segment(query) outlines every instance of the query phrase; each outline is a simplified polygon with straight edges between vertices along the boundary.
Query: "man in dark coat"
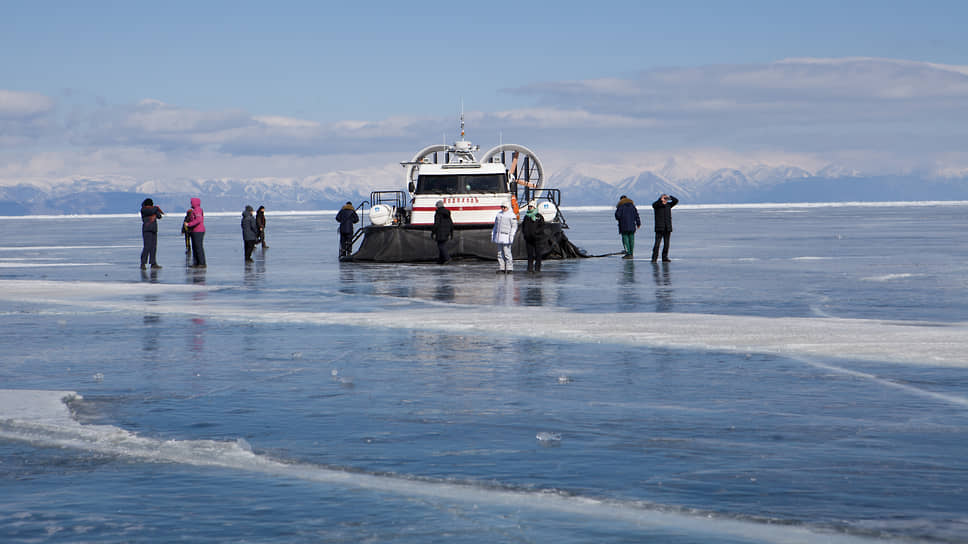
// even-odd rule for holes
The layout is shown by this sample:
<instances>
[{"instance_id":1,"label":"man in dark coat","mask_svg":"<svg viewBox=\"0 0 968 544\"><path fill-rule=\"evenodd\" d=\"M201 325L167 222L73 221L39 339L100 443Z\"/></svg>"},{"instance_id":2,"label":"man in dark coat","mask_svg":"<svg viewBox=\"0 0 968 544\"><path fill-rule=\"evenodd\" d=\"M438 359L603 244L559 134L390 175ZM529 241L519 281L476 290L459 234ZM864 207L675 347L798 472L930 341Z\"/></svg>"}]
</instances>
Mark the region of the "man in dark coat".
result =
<instances>
[{"instance_id":1,"label":"man in dark coat","mask_svg":"<svg viewBox=\"0 0 968 544\"><path fill-rule=\"evenodd\" d=\"M662 194L659 199L652 204L654 210L655 222L655 240L652 252L651 262L656 262L659 253L660 241L663 245L662 256L662 262L671 262L668 256L670 239L672 230L671 208L675 206L678 202L678 198L666 194Z\"/></svg>"},{"instance_id":2,"label":"man in dark coat","mask_svg":"<svg viewBox=\"0 0 968 544\"><path fill-rule=\"evenodd\" d=\"M436 209L434 217L434 224L431 231L431 238L436 241L438 250L438 264L444 264L451 260L445 244L453 235L453 222L451 218L451 212L444 205L443 201L440 200L436 202Z\"/></svg>"},{"instance_id":3,"label":"man in dark coat","mask_svg":"<svg viewBox=\"0 0 968 544\"><path fill-rule=\"evenodd\" d=\"M348 201L341 209L336 216L336 221L340 224L339 228L340 240L340 258L350 254L352 250L352 239L354 232L354 224L359 222L359 218L351 202Z\"/></svg>"},{"instance_id":4,"label":"man in dark coat","mask_svg":"<svg viewBox=\"0 0 968 544\"><path fill-rule=\"evenodd\" d=\"M163 217L163 212L159 207L155 206L151 198L148 198L143 201L141 210L143 242L143 249L140 260L140 267L142 270L146 269L146 264L150 262L152 268L163 268L156 261L158 225L157 221Z\"/></svg>"},{"instance_id":5,"label":"man in dark coat","mask_svg":"<svg viewBox=\"0 0 968 544\"><path fill-rule=\"evenodd\" d=\"M264 206L260 206L257 211L255 217L256 221L256 225L258 229L259 233L259 242L261 242L262 249L268 249L269 247L266 242L265 233L266 225L265 208Z\"/></svg>"},{"instance_id":6,"label":"man in dark coat","mask_svg":"<svg viewBox=\"0 0 968 544\"><path fill-rule=\"evenodd\" d=\"M616 207L615 217L618 222L618 229L621 236L625 254L622 259L632 259L634 248L634 236L636 231L641 225L640 217L634 202L625 195L622 195Z\"/></svg>"},{"instance_id":7,"label":"man in dark coat","mask_svg":"<svg viewBox=\"0 0 968 544\"><path fill-rule=\"evenodd\" d=\"M526 245L528 264L527 271L530 273L536 273L541 271L542 259L542 249L541 245L544 237L544 218L537 210L535 200L530 200L527 205L527 211L522 222L522 232Z\"/></svg>"},{"instance_id":8,"label":"man in dark coat","mask_svg":"<svg viewBox=\"0 0 968 544\"><path fill-rule=\"evenodd\" d=\"M241 224L244 246L244 258L245 262L253 262L251 255L259 239L259 232L256 220L252 213L253 209L251 205L246 205L242 215Z\"/></svg>"}]
</instances>

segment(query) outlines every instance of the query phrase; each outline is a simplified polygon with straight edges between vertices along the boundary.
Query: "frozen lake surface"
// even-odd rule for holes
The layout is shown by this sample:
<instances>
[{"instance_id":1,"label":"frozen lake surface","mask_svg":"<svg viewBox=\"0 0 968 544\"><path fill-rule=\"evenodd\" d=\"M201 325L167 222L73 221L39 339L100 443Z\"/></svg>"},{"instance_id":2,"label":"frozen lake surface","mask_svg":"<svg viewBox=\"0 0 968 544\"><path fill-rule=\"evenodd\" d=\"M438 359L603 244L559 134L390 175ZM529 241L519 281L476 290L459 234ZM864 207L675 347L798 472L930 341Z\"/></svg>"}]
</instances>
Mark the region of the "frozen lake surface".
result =
<instances>
[{"instance_id":1,"label":"frozen lake surface","mask_svg":"<svg viewBox=\"0 0 968 544\"><path fill-rule=\"evenodd\" d=\"M255 263L245 266L237 214L207 217L207 270L187 268L177 213L161 222L158 271L139 271L140 222L136 216L0 219L0 495L1 542L509 542L815 543L968 542L968 203L941 205L676 207L670 264L650 264L651 231L639 231L635 261L609 257L546 262L542 275L495 275L495 262L407 265L338 263L334 214L268 214L270 250L256 250ZM622 249L610 209L567 212L569 239L593 255ZM646 203L639 207L648 228L652 215Z\"/></svg>"}]
</instances>

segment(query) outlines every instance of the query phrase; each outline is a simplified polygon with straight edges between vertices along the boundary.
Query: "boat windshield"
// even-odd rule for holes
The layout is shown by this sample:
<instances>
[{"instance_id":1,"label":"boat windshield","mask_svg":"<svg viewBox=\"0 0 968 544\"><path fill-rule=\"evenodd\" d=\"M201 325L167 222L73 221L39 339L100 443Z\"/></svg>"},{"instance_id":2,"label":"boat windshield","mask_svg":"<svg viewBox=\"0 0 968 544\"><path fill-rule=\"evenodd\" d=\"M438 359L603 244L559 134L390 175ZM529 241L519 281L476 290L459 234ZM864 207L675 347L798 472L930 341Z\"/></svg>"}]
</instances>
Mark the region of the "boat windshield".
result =
<instances>
[{"instance_id":1,"label":"boat windshield","mask_svg":"<svg viewBox=\"0 0 968 544\"><path fill-rule=\"evenodd\" d=\"M418 177L416 194L464 194L487 193L507 193L506 178L504 174L497 173L495 174L458 174L436 175L422 175Z\"/></svg>"}]
</instances>

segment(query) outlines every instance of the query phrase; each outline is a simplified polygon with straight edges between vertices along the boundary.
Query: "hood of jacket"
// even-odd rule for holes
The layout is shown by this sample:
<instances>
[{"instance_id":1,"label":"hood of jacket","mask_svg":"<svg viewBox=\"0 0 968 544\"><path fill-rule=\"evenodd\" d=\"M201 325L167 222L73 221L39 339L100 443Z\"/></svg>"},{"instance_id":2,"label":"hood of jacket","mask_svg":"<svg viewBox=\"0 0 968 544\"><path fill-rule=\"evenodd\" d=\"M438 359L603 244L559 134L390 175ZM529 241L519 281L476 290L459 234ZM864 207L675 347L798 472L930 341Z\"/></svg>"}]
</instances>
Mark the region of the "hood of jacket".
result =
<instances>
[{"instance_id":1,"label":"hood of jacket","mask_svg":"<svg viewBox=\"0 0 968 544\"><path fill-rule=\"evenodd\" d=\"M627 204L634 205L634 203L631 199L626 197L627 198L624 198L620 199L616 207L620 207Z\"/></svg>"},{"instance_id":2,"label":"hood of jacket","mask_svg":"<svg viewBox=\"0 0 968 544\"><path fill-rule=\"evenodd\" d=\"M190 200L191 207L194 209L200 208L201 203L200 198L196 197L192 197Z\"/></svg>"},{"instance_id":3,"label":"hood of jacket","mask_svg":"<svg viewBox=\"0 0 968 544\"><path fill-rule=\"evenodd\" d=\"M344 204L341 209L347 209L351 211L354 211L355 209L353 205L351 204Z\"/></svg>"}]
</instances>

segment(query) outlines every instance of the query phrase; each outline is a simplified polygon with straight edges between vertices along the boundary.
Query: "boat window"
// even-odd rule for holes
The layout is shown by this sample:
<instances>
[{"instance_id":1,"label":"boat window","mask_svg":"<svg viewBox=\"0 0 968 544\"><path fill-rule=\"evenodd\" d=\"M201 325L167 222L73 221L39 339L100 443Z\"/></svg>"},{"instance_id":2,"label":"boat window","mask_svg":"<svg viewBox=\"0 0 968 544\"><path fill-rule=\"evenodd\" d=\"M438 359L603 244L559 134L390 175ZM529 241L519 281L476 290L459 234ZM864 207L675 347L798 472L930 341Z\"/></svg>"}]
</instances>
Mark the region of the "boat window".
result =
<instances>
[{"instance_id":1,"label":"boat window","mask_svg":"<svg viewBox=\"0 0 968 544\"><path fill-rule=\"evenodd\" d=\"M462 187L464 188L466 193L502 193L507 191L506 182L506 176L503 174L483 174L481 175L467 175L461 176Z\"/></svg>"},{"instance_id":2,"label":"boat window","mask_svg":"<svg viewBox=\"0 0 968 544\"><path fill-rule=\"evenodd\" d=\"M458 194L458 175L436 175L434 176L419 176L418 179L416 194Z\"/></svg>"},{"instance_id":3,"label":"boat window","mask_svg":"<svg viewBox=\"0 0 968 544\"><path fill-rule=\"evenodd\" d=\"M503 193L507 191L504 174L487 174L467 175L450 174L446 175L431 175L419 176L416 189L416 194L462 194L485 193Z\"/></svg>"}]
</instances>

